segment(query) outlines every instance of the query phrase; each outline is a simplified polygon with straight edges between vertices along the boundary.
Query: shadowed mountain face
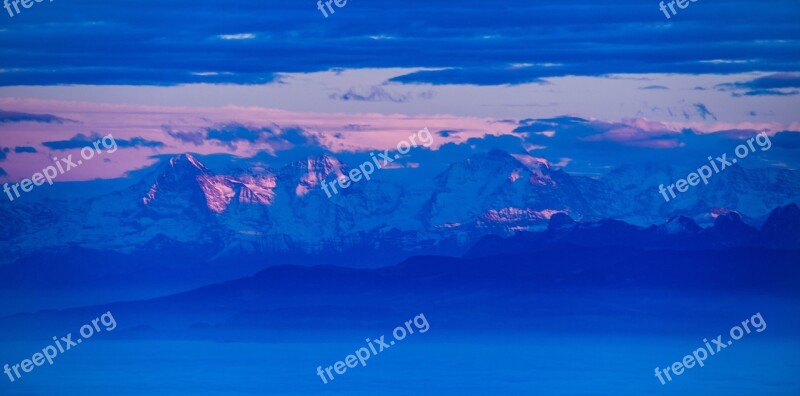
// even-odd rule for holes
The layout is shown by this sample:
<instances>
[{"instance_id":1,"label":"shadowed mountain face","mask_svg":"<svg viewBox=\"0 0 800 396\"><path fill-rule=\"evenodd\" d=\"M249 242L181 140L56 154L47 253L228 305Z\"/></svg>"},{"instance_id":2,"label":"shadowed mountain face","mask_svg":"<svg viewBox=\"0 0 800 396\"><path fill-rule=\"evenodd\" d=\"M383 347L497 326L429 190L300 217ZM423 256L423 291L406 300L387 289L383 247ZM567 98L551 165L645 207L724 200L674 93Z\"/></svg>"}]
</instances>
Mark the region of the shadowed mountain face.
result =
<instances>
[{"instance_id":1,"label":"shadowed mountain face","mask_svg":"<svg viewBox=\"0 0 800 396\"><path fill-rule=\"evenodd\" d=\"M273 266L250 277L234 279L272 263L252 254L208 260L213 251L185 251L168 239L152 245L155 252L163 248L162 253L122 255L83 250L59 252L49 260L33 259L2 268L2 291L36 290L35 295L69 297L72 305L123 299L141 300L107 306L128 318L126 337L181 337L248 340L261 337L289 337L306 329L335 332L350 329L378 330L395 318L411 315L420 308L443 321L439 327L490 332L575 331L575 319L599 331L614 331L621 319L643 331L686 331L687 327L664 325L664 313L642 316L631 322L633 312L663 310L664 299L675 294L687 294L702 299L755 295L794 299L800 297L795 286L800 279L798 231L800 208L793 204L773 210L759 230L743 222L739 213L727 212L718 216L712 226L703 229L690 218L678 216L659 226L641 227L614 220L579 222L560 212L552 216L547 231L522 232L508 238L488 235L473 246L465 257L416 256L399 265L373 269L347 268L347 257L335 257L340 266ZM99 308L85 308L5 318L14 335L39 336L38 325L66 326ZM700 328L707 316L714 319L732 312L716 312L713 304L696 307L685 296L677 299L685 312L669 311L675 321L693 319ZM141 299L210 283L220 278L233 280L153 300ZM58 271L44 271L52 260L61 261ZM308 264L305 257L294 256L292 264ZM543 314L549 318L546 325L536 322ZM134 281L136 294L125 288ZM80 292L95 291L80 299Z\"/></svg>"},{"instance_id":2,"label":"shadowed mountain face","mask_svg":"<svg viewBox=\"0 0 800 396\"><path fill-rule=\"evenodd\" d=\"M121 337L170 338L204 338L233 340L299 338L307 331L326 333L326 340L345 330L382 330L398 318L422 312L435 319L438 331L462 331L495 333L552 331L572 333L645 331L651 334L700 331L709 323L749 313L752 304L723 308L716 303L723 298L770 296L793 300L800 297L795 286L800 279L800 267L796 266L800 251L784 251L755 248L744 248L713 251L648 251L614 248L591 248L573 247L541 250L531 254L511 254L465 259L430 256L413 258L399 265L373 270L320 266L316 267L284 266L272 267L249 277L157 299L3 318L1 328L17 337L46 337L51 328L71 328L100 310L111 310L123 326L117 335ZM800 328L796 319L791 328Z\"/></svg>"},{"instance_id":3,"label":"shadowed mountain face","mask_svg":"<svg viewBox=\"0 0 800 396\"><path fill-rule=\"evenodd\" d=\"M466 254L471 257L486 256L502 254L531 252L554 247L580 246L587 247L613 247L649 250L716 250L734 247L756 247L773 248L789 250L800 249L799 239L800 209L795 203L773 210L760 230L744 223L741 216L733 211L717 216L712 227L702 228L691 219L682 216L674 217L664 224L647 227L639 227L615 220L606 220L590 223L578 223L564 214L554 215L547 230L539 233L521 232L509 238L494 236L484 237Z\"/></svg>"},{"instance_id":4,"label":"shadowed mountain face","mask_svg":"<svg viewBox=\"0 0 800 396\"><path fill-rule=\"evenodd\" d=\"M679 172L652 164L625 166L597 179L571 175L527 154L510 154L496 149L452 164L440 171L422 164L412 167L382 170L328 199L321 186L344 177L352 167L329 155L320 155L273 169L253 159L211 169L188 153L160 163L126 188L96 194L92 197L66 200L52 198L5 203L0 208L0 218L5 220L0 232L9 245L2 260L7 263L47 249L79 248L127 254L157 250L160 245L213 252L209 260L255 254L276 258L286 253L322 257L317 263L331 262L322 258L351 251L372 253L350 263L362 266L381 266L387 256L396 259L415 254L460 254L485 235L508 236L520 231L544 230L555 213L565 213L578 221L598 221L612 218L643 227L673 219L660 232L667 234L684 226L687 217L702 225L711 225L724 213L735 212L741 216L718 226L745 233L742 222L756 226L773 208L800 201L800 172L778 169L745 169L737 166L717 175L709 186L698 186L667 204L658 192L658 184L671 182ZM776 246L791 245L792 240L777 236ZM735 246L745 244L749 236L729 243ZM63 188L80 189L90 181Z\"/></svg>"},{"instance_id":5,"label":"shadowed mountain face","mask_svg":"<svg viewBox=\"0 0 800 396\"><path fill-rule=\"evenodd\" d=\"M762 227L761 231L764 239L768 242L770 246L800 246L800 208L796 205L789 205L783 208L779 208L772 212Z\"/></svg>"}]
</instances>

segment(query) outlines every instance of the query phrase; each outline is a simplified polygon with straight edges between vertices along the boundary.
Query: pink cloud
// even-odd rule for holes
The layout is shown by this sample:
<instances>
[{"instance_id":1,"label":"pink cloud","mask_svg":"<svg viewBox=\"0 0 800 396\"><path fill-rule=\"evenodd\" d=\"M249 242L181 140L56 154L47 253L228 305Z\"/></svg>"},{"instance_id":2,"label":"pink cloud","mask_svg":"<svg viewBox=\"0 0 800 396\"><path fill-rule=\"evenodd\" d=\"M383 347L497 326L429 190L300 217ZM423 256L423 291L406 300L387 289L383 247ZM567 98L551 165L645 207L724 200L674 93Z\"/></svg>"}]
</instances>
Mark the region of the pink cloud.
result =
<instances>
[{"instance_id":1,"label":"pink cloud","mask_svg":"<svg viewBox=\"0 0 800 396\"><path fill-rule=\"evenodd\" d=\"M258 107L225 106L221 107L171 107L109 104L69 101L0 99L0 109L31 113L48 113L75 120L78 124L6 123L0 124L0 132L5 146L33 146L43 154L39 155L10 154L1 166L9 173L8 180L27 178L52 162L47 155L69 155L67 151L53 151L43 146L41 142L67 139L78 133L90 134L95 132L104 135L110 133L117 139L141 138L165 143L163 148L121 149L110 158L116 165L93 167L63 175L60 180L83 180L87 178L105 178L122 176L125 172L151 165L155 160L153 155L192 152L200 154L227 153L248 158L263 150L270 153L287 148L271 141L239 142L235 145L212 144L194 139L181 139L174 132L196 133L210 127L233 123L276 130L278 134L289 128L299 128L318 141L321 146L333 152L394 149L400 141L406 140L419 130L427 127L434 135L432 150L444 144L470 138L511 133L516 125L485 118L444 115L428 115L412 116L396 114L387 115L374 113L356 114L297 112ZM442 137L436 133L440 130L460 130L459 136Z\"/></svg>"}]
</instances>

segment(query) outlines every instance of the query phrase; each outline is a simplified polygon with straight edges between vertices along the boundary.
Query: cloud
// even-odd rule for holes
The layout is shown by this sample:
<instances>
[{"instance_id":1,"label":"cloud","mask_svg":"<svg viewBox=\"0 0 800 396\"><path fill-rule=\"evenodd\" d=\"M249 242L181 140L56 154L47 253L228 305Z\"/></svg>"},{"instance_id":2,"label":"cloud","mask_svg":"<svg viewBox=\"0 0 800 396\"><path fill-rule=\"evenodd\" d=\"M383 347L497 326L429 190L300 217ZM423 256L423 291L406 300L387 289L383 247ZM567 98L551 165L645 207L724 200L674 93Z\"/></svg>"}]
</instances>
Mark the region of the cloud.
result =
<instances>
[{"instance_id":1,"label":"cloud","mask_svg":"<svg viewBox=\"0 0 800 396\"><path fill-rule=\"evenodd\" d=\"M797 95L800 91L795 90L789 91L781 91L773 89L757 89L755 90L751 90L744 93L744 96L792 96ZM734 96L743 96L740 94L734 94Z\"/></svg>"},{"instance_id":2,"label":"cloud","mask_svg":"<svg viewBox=\"0 0 800 396\"><path fill-rule=\"evenodd\" d=\"M246 141L252 143L254 143L263 137L262 135L271 135L273 131L267 128L256 129L252 129L239 124L230 124L215 128L211 128L206 131L206 138L209 140L213 140L219 142L232 148L235 147L234 143Z\"/></svg>"},{"instance_id":3,"label":"cloud","mask_svg":"<svg viewBox=\"0 0 800 396\"><path fill-rule=\"evenodd\" d=\"M256 38L255 34L249 33L241 33L239 34L228 34L218 35L217 37L223 40L248 40Z\"/></svg>"},{"instance_id":4,"label":"cloud","mask_svg":"<svg viewBox=\"0 0 800 396\"><path fill-rule=\"evenodd\" d=\"M51 123L62 124L66 122L75 122L75 121L49 114L35 114L20 112L8 111L0 110L0 123L23 122L28 122Z\"/></svg>"},{"instance_id":5,"label":"cloud","mask_svg":"<svg viewBox=\"0 0 800 396\"><path fill-rule=\"evenodd\" d=\"M152 148L160 148L165 147L165 143L158 141L148 140L141 137L133 137L128 140L122 139L115 139L116 142L119 148L137 148L141 147ZM95 140L100 137L98 136Z\"/></svg>"},{"instance_id":6,"label":"cloud","mask_svg":"<svg viewBox=\"0 0 800 396\"><path fill-rule=\"evenodd\" d=\"M101 135L94 133L89 136L80 133L67 140L51 141L44 142L41 144L53 150L66 150L83 148L88 146L91 147L93 143L102 138ZM139 137L133 137L127 140L125 139L114 139L119 148L137 148L141 147L152 148L161 148L166 146L163 142L149 140Z\"/></svg>"},{"instance_id":7,"label":"cloud","mask_svg":"<svg viewBox=\"0 0 800 396\"><path fill-rule=\"evenodd\" d=\"M460 132L463 132L460 130L440 130L438 133L439 136L445 138L449 137Z\"/></svg>"},{"instance_id":8,"label":"cloud","mask_svg":"<svg viewBox=\"0 0 800 396\"><path fill-rule=\"evenodd\" d=\"M37 153L37 151L34 147L24 146L17 146L19 147L15 147L14 152L17 153Z\"/></svg>"},{"instance_id":9,"label":"cloud","mask_svg":"<svg viewBox=\"0 0 800 396\"><path fill-rule=\"evenodd\" d=\"M692 104L697 111L697 113L703 118L701 119L706 120L708 116L708 118L712 118L717 121L717 117L711 112L708 109L705 104L699 103Z\"/></svg>"},{"instance_id":10,"label":"cloud","mask_svg":"<svg viewBox=\"0 0 800 396\"><path fill-rule=\"evenodd\" d=\"M346 130L349 131L354 131L365 130L371 127L370 125L364 124L348 124L342 127Z\"/></svg>"},{"instance_id":11,"label":"cloud","mask_svg":"<svg viewBox=\"0 0 800 396\"><path fill-rule=\"evenodd\" d=\"M738 64L751 62L751 60L740 60L720 59L715 59L711 60L707 60L701 61L701 63L720 64Z\"/></svg>"},{"instance_id":12,"label":"cloud","mask_svg":"<svg viewBox=\"0 0 800 396\"><path fill-rule=\"evenodd\" d=\"M248 143L252 145L265 145L272 150L286 150L298 146L318 145L316 138L300 129L295 127L282 129L277 126L273 128L248 126L238 123L226 123L196 131L175 131L166 126L167 133L172 137L186 143L190 143L196 146L201 146L207 141L213 144L226 147L235 151L240 143Z\"/></svg>"},{"instance_id":13,"label":"cloud","mask_svg":"<svg viewBox=\"0 0 800 396\"><path fill-rule=\"evenodd\" d=\"M176 0L159 3L158 13L132 2L74 2L67 12L40 13L23 24L8 24L4 37L26 37L22 40L4 40L1 85L46 85L69 84L177 85L213 77L215 83L256 84L271 81L275 74L363 68L418 67L449 70L407 76L404 81L443 84L518 84L555 76L624 73L733 73L753 71L784 72L800 71L800 31L796 30L797 2L792 0L777 0L765 8L756 0L714 3L713 12L693 12L682 16L683 26L667 23L651 3L577 0L516 2L509 8L478 0L462 0L454 10L441 0L426 4L424 10L391 0L374 0L371 7L348 7L343 15L325 19L306 2L236 2L234 7L220 2ZM196 76L191 73L209 71L221 73L214 76ZM746 53L746 60L730 58ZM448 18L440 17L444 7Z\"/></svg>"},{"instance_id":14,"label":"cloud","mask_svg":"<svg viewBox=\"0 0 800 396\"><path fill-rule=\"evenodd\" d=\"M452 69L419 71L393 78L389 81L404 83L426 83L436 85L468 84L485 86L490 85L514 85L530 83L544 84L548 82L541 77L551 77L559 75L558 71L523 68L510 69L504 66L495 68L456 68Z\"/></svg>"},{"instance_id":15,"label":"cloud","mask_svg":"<svg viewBox=\"0 0 800 396\"><path fill-rule=\"evenodd\" d=\"M710 155L720 155L725 152L731 152L735 147L758 134L762 130L741 128L729 129L717 129L714 133L702 132L689 128L676 128L667 124L638 118L612 122L565 116L546 119L527 119L521 121L515 131L522 140L523 147L536 150L536 156L543 157L554 162L560 162L561 157L572 160L563 166L570 172L595 174L603 173L607 169L630 163L661 162L680 168L696 167ZM750 162L750 166L766 166L773 162L781 162L797 166L800 152L800 131L786 131L776 134L772 139L775 146L768 155ZM556 133L549 138L540 133L550 129Z\"/></svg>"},{"instance_id":16,"label":"cloud","mask_svg":"<svg viewBox=\"0 0 800 396\"><path fill-rule=\"evenodd\" d=\"M676 139L676 133L661 123L652 122L642 119L633 119L617 123L613 123L597 121L590 121L591 125L599 132L585 136L580 139L586 142L598 142L603 141L619 143L625 145L630 146L650 148L673 148L678 147L682 144ZM555 137L557 133L554 131L536 133L549 138Z\"/></svg>"},{"instance_id":17,"label":"cloud","mask_svg":"<svg viewBox=\"0 0 800 396\"><path fill-rule=\"evenodd\" d=\"M777 73L757 78L746 82L734 83L733 85L740 88L759 89L795 88L800 88L800 73Z\"/></svg>"},{"instance_id":18,"label":"cloud","mask_svg":"<svg viewBox=\"0 0 800 396\"><path fill-rule=\"evenodd\" d=\"M772 74L756 78L748 81L719 84L714 88L720 91L732 91L732 96L791 96L799 94L797 90L788 90L792 88L800 88L800 73L774 73Z\"/></svg>"},{"instance_id":19,"label":"cloud","mask_svg":"<svg viewBox=\"0 0 800 396\"><path fill-rule=\"evenodd\" d=\"M203 131L173 131L170 126L165 126L164 128L168 134L168 135L185 143L190 143L199 146L203 145L207 134Z\"/></svg>"},{"instance_id":20,"label":"cloud","mask_svg":"<svg viewBox=\"0 0 800 396\"><path fill-rule=\"evenodd\" d=\"M134 145L141 137L167 145L160 152L166 155L184 152L196 152L201 155L230 154L240 157L257 155L262 150L277 163L322 151L331 152L338 156L344 153L357 153L357 157L374 150L395 149L398 143L425 126L435 135L431 150L451 150L447 143L455 143L466 156L472 149L470 145L522 152L535 149L535 155L557 164L562 157L573 159L563 169L572 172L597 173L619 164L652 161L679 164L693 164L695 168L710 155L720 155L766 128L771 132L800 130L800 124L769 122L747 118L740 122L705 120L698 116L694 104L711 104L711 102L684 102L694 121L677 120L657 122L643 118L609 120L571 116L524 118L520 121L426 113L416 115L344 112L332 113L299 112L254 106L174 107L68 102L61 103L31 102L23 108L0 106L23 111L42 108L54 114L80 114L85 130L106 131ZM68 138L76 134L70 125L33 124L24 126L37 134L13 133L3 140L3 146L34 146L39 150L49 151L49 147L29 140L34 136L43 136L50 146L82 148L88 145L92 137ZM153 162L151 150L126 150L123 157L114 156L108 175L119 174L143 167ZM793 166L800 161L797 149L789 151L795 135L778 134L777 140L786 140L762 156ZM35 172L34 160L45 159L40 155L8 154L13 160L0 163L15 177ZM708 112L725 111L724 103L705 107ZM743 166L761 165L758 159ZM635 89L643 84L635 80L631 85ZM426 160L413 160L426 166ZM736 99L717 94L732 102ZM722 75L717 82L730 79Z\"/></svg>"},{"instance_id":21,"label":"cloud","mask_svg":"<svg viewBox=\"0 0 800 396\"><path fill-rule=\"evenodd\" d=\"M649 86L641 87L638 89L645 90L668 90L669 88L665 86L659 85L651 85Z\"/></svg>"},{"instance_id":22,"label":"cloud","mask_svg":"<svg viewBox=\"0 0 800 396\"><path fill-rule=\"evenodd\" d=\"M328 96L331 99L346 101L386 102L405 103L412 99L414 95L410 93L402 94L394 94L387 92L384 88L377 86L372 86L369 90L360 92L354 88L351 88L344 93L335 93Z\"/></svg>"}]
</instances>

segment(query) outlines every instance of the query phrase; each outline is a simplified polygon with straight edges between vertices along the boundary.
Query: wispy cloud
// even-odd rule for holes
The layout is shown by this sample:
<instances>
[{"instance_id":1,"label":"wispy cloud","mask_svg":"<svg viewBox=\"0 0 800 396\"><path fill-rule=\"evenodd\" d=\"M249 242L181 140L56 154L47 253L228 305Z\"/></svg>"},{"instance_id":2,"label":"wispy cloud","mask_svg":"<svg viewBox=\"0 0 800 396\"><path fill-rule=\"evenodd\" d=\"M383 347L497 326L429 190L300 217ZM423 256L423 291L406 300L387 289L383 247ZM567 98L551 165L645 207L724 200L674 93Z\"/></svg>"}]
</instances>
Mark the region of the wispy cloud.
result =
<instances>
[{"instance_id":1,"label":"wispy cloud","mask_svg":"<svg viewBox=\"0 0 800 396\"><path fill-rule=\"evenodd\" d=\"M744 64L752 61L748 60L743 60L721 59L714 59L712 60L701 60L700 63L719 64Z\"/></svg>"},{"instance_id":2,"label":"wispy cloud","mask_svg":"<svg viewBox=\"0 0 800 396\"><path fill-rule=\"evenodd\" d=\"M17 146L19 147L15 147L14 152L17 153L37 153L37 151L34 147L24 146Z\"/></svg>"},{"instance_id":3,"label":"wispy cloud","mask_svg":"<svg viewBox=\"0 0 800 396\"><path fill-rule=\"evenodd\" d=\"M0 110L0 123L23 122L57 123L59 124L67 122L75 122L75 121L49 114L37 114Z\"/></svg>"},{"instance_id":4,"label":"wispy cloud","mask_svg":"<svg viewBox=\"0 0 800 396\"><path fill-rule=\"evenodd\" d=\"M248 40L253 39L257 36L256 35L252 33L241 33L237 34L228 34L218 35L217 37L223 40Z\"/></svg>"},{"instance_id":5,"label":"wispy cloud","mask_svg":"<svg viewBox=\"0 0 800 396\"><path fill-rule=\"evenodd\" d=\"M644 90L668 90L669 88L665 86L659 85L649 85L651 86L647 86L639 88L639 89Z\"/></svg>"},{"instance_id":6,"label":"wispy cloud","mask_svg":"<svg viewBox=\"0 0 800 396\"><path fill-rule=\"evenodd\" d=\"M53 150L64 150L77 149L89 146L94 142L102 138L102 136L98 134L85 135L80 133L67 140L47 141L41 144ZM160 148L166 146L163 142L148 140L141 137L133 137L129 139L114 138L119 148L137 148L141 147L152 148Z\"/></svg>"},{"instance_id":7,"label":"wispy cloud","mask_svg":"<svg viewBox=\"0 0 800 396\"><path fill-rule=\"evenodd\" d=\"M361 89L351 88L342 93L334 93L329 95L330 99L345 101L381 102L405 103L415 98L424 99L428 99L435 94L431 91L421 92L415 95L414 93L391 93L382 87L378 86L374 86L367 89Z\"/></svg>"},{"instance_id":8,"label":"wispy cloud","mask_svg":"<svg viewBox=\"0 0 800 396\"><path fill-rule=\"evenodd\" d=\"M717 120L717 117L712 112L708 110L707 106L701 103L695 103L693 105L703 120L707 120L705 119L710 118Z\"/></svg>"},{"instance_id":9,"label":"wispy cloud","mask_svg":"<svg viewBox=\"0 0 800 396\"><path fill-rule=\"evenodd\" d=\"M271 152L288 149L300 146L318 145L315 136L295 127L282 129L278 127L248 126L240 123L232 122L204 128L196 131L177 131L169 127L164 127L168 135L185 143L201 146L207 142L214 145L223 146L236 151L239 144L246 143Z\"/></svg>"},{"instance_id":10,"label":"wispy cloud","mask_svg":"<svg viewBox=\"0 0 800 396\"><path fill-rule=\"evenodd\" d=\"M746 81L735 82L715 85L715 89L722 91L731 91L733 96L790 96L797 95L798 91L791 88L800 88L800 73L774 73Z\"/></svg>"},{"instance_id":11,"label":"wispy cloud","mask_svg":"<svg viewBox=\"0 0 800 396\"><path fill-rule=\"evenodd\" d=\"M744 93L744 96L792 96L797 95L800 91L794 90L788 90L766 89L754 89L756 90L751 90ZM733 96L739 96L741 95L735 94Z\"/></svg>"}]
</instances>

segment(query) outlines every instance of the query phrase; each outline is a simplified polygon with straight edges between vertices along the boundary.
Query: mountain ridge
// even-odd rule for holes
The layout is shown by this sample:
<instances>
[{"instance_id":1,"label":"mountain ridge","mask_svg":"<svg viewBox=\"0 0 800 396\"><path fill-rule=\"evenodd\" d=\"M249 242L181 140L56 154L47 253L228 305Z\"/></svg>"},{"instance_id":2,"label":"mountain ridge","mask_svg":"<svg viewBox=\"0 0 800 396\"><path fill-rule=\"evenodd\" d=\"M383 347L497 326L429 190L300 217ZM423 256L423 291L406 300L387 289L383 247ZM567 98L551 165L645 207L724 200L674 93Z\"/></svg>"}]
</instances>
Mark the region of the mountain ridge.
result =
<instances>
[{"instance_id":1,"label":"mountain ridge","mask_svg":"<svg viewBox=\"0 0 800 396\"><path fill-rule=\"evenodd\" d=\"M136 252L160 237L188 247L205 246L218 250L218 257L256 251L268 255L291 251L301 254L341 254L351 251L368 251L393 244L395 249L408 255L430 253L461 254L486 235L510 236L519 232L546 230L553 216L563 213L585 224L610 218L645 227L682 216L702 225L712 225L722 215L735 211L746 225L767 217L774 208L800 201L800 172L772 168L751 170L737 167L717 176L709 186L702 186L667 205L657 193L657 187L648 183L668 182L674 171L651 164L625 166L599 178L572 175L530 155L493 150L454 163L433 174L423 165L381 171L328 199L319 184L344 177L352 167L325 153L292 162L276 169L258 162L239 161L236 169L208 169L200 158L191 154L176 155L156 165L128 187L83 200L45 200L1 205L0 218L8 220L0 231L10 245L3 262L8 263L39 250L72 245L124 253ZM394 241L385 238L394 234Z\"/></svg>"}]
</instances>

